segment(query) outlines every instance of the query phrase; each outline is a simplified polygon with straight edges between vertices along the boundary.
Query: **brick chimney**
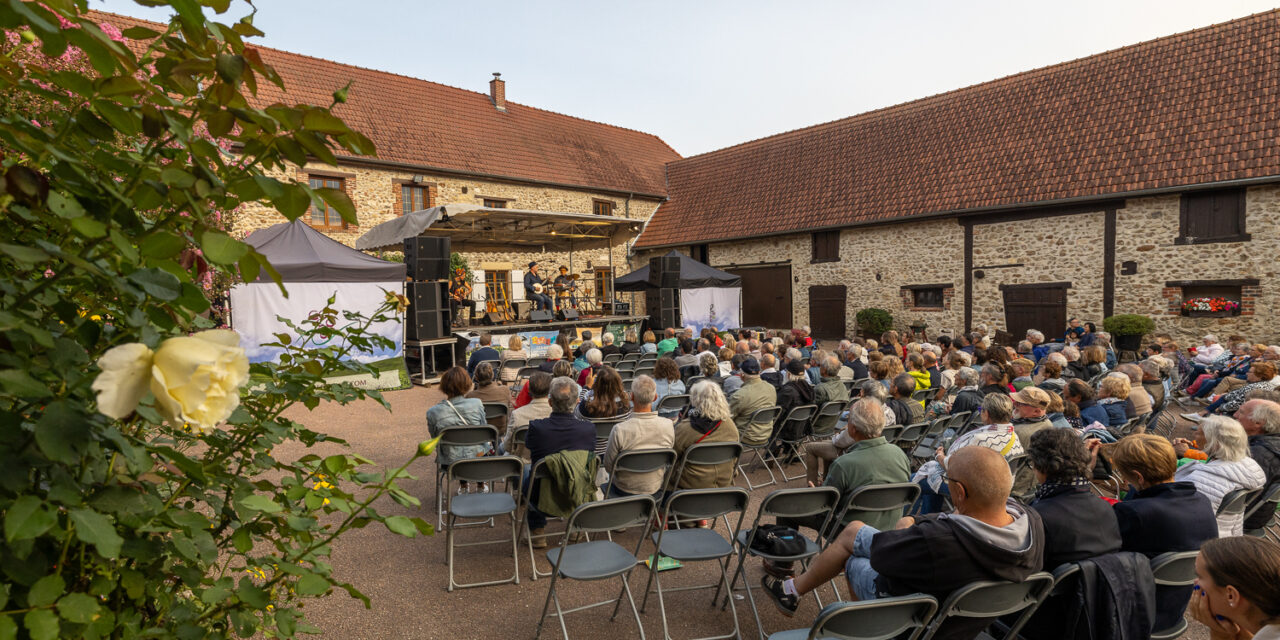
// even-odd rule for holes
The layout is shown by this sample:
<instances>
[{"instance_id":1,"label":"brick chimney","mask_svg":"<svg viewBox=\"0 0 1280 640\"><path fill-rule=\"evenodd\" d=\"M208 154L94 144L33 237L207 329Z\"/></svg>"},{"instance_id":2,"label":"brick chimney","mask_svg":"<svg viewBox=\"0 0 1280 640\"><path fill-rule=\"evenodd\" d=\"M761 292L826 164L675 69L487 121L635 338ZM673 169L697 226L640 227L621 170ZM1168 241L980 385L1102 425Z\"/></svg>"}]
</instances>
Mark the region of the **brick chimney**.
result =
<instances>
[{"instance_id":1,"label":"brick chimney","mask_svg":"<svg viewBox=\"0 0 1280 640\"><path fill-rule=\"evenodd\" d=\"M491 99L496 109L504 112L506 111L505 92L505 81L501 80L499 72L493 73L494 78L489 82Z\"/></svg>"}]
</instances>

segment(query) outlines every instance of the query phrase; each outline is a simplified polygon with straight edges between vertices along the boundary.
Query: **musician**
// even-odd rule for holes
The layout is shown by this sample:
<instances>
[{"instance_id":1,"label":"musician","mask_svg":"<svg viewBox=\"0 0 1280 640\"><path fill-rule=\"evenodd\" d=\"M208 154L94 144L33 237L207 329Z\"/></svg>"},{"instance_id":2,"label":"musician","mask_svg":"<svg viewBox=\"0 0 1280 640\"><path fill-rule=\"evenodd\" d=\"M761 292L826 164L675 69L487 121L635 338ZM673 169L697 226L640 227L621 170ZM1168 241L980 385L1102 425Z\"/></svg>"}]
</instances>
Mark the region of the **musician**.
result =
<instances>
[{"instance_id":1,"label":"musician","mask_svg":"<svg viewBox=\"0 0 1280 640\"><path fill-rule=\"evenodd\" d=\"M567 298L571 307L576 309L578 305L576 297L576 279L569 276L567 267L562 265L559 268L559 276L554 279L554 286L557 293L557 307L563 306L559 302L560 299Z\"/></svg>"},{"instance_id":2,"label":"musician","mask_svg":"<svg viewBox=\"0 0 1280 640\"><path fill-rule=\"evenodd\" d=\"M449 289L451 317L451 324L458 325L458 312L460 307L466 307L470 308L469 316L475 317L476 302L472 298L473 286L464 269L460 267L454 269L454 274L450 281Z\"/></svg>"},{"instance_id":3,"label":"musician","mask_svg":"<svg viewBox=\"0 0 1280 640\"><path fill-rule=\"evenodd\" d=\"M545 282L538 273L538 263L535 261L528 263L528 271L524 277L524 283L525 295L527 299L534 303L535 309L542 310L552 310L552 299L544 292Z\"/></svg>"}]
</instances>

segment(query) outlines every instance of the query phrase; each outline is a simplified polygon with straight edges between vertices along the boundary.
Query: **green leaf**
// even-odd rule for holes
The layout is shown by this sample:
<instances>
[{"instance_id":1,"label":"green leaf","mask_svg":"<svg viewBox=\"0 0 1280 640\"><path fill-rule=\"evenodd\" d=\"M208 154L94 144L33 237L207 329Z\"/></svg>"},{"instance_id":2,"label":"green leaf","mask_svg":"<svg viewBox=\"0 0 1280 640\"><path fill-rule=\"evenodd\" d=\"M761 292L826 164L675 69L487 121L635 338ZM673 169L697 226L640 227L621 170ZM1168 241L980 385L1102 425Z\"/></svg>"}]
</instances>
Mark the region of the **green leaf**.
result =
<instances>
[{"instance_id":1,"label":"green leaf","mask_svg":"<svg viewBox=\"0 0 1280 640\"><path fill-rule=\"evenodd\" d=\"M42 577L33 584L27 595L27 605L33 607L43 607L54 603L65 592L66 586L65 582L59 574L53 574Z\"/></svg>"},{"instance_id":2,"label":"green leaf","mask_svg":"<svg viewBox=\"0 0 1280 640\"><path fill-rule=\"evenodd\" d=\"M94 545L102 556L109 558L118 557L123 540L116 531L113 523L106 515L84 508L70 510L69 514L72 521L78 538L85 543Z\"/></svg>"},{"instance_id":3,"label":"green leaf","mask_svg":"<svg viewBox=\"0 0 1280 640\"><path fill-rule=\"evenodd\" d=\"M72 197L66 196L58 192L50 192L47 203L51 212L60 217L67 219L72 219L80 217L84 215L85 211L78 201Z\"/></svg>"},{"instance_id":4,"label":"green leaf","mask_svg":"<svg viewBox=\"0 0 1280 640\"><path fill-rule=\"evenodd\" d=\"M280 184L281 190L278 195L272 195L268 190L267 194L270 198L273 205L289 220L294 220L306 212L311 203L311 198L304 186L297 184Z\"/></svg>"},{"instance_id":5,"label":"green leaf","mask_svg":"<svg viewBox=\"0 0 1280 640\"><path fill-rule=\"evenodd\" d=\"M328 591L330 587L330 582L323 577L314 573L310 573L301 577L298 581L296 587L297 593L301 595L317 595L322 594Z\"/></svg>"},{"instance_id":6,"label":"green leaf","mask_svg":"<svg viewBox=\"0 0 1280 640\"><path fill-rule=\"evenodd\" d=\"M56 523L56 515L48 509L40 499L31 495L24 495L15 500L6 511L5 516L4 528L6 541L11 542L34 538L42 534Z\"/></svg>"},{"instance_id":7,"label":"green leaf","mask_svg":"<svg viewBox=\"0 0 1280 640\"><path fill-rule=\"evenodd\" d=\"M103 96L130 95L139 93L145 90L145 86L139 80L132 76L113 76L100 81L98 88L98 93Z\"/></svg>"},{"instance_id":8,"label":"green leaf","mask_svg":"<svg viewBox=\"0 0 1280 640\"><path fill-rule=\"evenodd\" d=\"M0 388L14 396L28 398L43 398L51 396L52 392L42 383L30 376L26 371L15 369L0 370Z\"/></svg>"},{"instance_id":9,"label":"green leaf","mask_svg":"<svg viewBox=\"0 0 1280 640\"><path fill-rule=\"evenodd\" d=\"M307 109L303 117L303 128L323 133L336 134L346 133L350 131L349 127L340 119L325 109L315 107Z\"/></svg>"},{"instance_id":10,"label":"green leaf","mask_svg":"<svg viewBox=\"0 0 1280 640\"><path fill-rule=\"evenodd\" d=\"M50 404L36 426L35 437L38 446L51 460L76 465L85 446L89 443L91 434L88 423L70 402L60 400Z\"/></svg>"},{"instance_id":11,"label":"green leaf","mask_svg":"<svg viewBox=\"0 0 1280 640\"><path fill-rule=\"evenodd\" d=\"M405 537L414 537L418 534L418 530L410 518L403 516L390 516L385 519L384 524L392 532Z\"/></svg>"},{"instance_id":12,"label":"green leaf","mask_svg":"<svg viewBox=\"0 0 1280 640\"><path fill-rule=\"evenodd\" d=\"M0 640L15 640L17 637L17 632L18 628L13 616L9 615L0 615Z\"/></svg>"},{"instance_id":13,"label":"green leaf","mask_svg":"<svg viewBox=\"0 0 1280 640\"><path fill-rule=\"evenodd\" d=\"M106 228L105 224L94 219L86 217L79 217L71 220L71 225L74 230L81 235L91 239L98 238L106 235Z\"/></svg>"},{"instance_id":14,"label":"green leaf","mask_svg":"<svg viewBox=\"0 0 1280 640\"><path fill-rule=\"evenodd\" d=\"M140 244L141 255L151 258L169 258L179 253L188 246L187 241L179 235L165 231L156 231L143 238Z\"/></svg>"},{"instance_id":15,"label":"green leaf","mask_svg":"<svg viewBox=\"0 0 1280 640\"><path fill-rule=\"evenodd\" d=\"M268 595L266 591L252 583L248 578L242 579L236 591L237 596L244 602L255 608L262 609L266 607L269 602Z\"/></svg>"},{"instance_id":16,"label":"green leaf","mask_svg":"<svg viewBox=\"0 0 1280 640\"><path fill-rule=\"evenodd\" d=\"M244 57L233 54L219 54L216 59L216 68L218 73L225 81L233 84L238 82L243 74L246 64Z\"/></svg>"},{"instance_id":17,"label":"green leaf","mask_svg":"<svg viewBox=\"0 0 1280 640\"><path fill-rule=\"evenodd\" d=\"M167 185L181 189L186 189L192 187L196 181L196 177L190 173L178 167L171 166L164 169L161 173L161 181Z\"/></svg>"},{"instance_id":18,"label":"green leaf","mask_svg":"<svg viewBox=\"0 0 1280 640\"><path fill-rule=\"evenodd\" d=\"M0 243L0 251L17 261L24 264L34 264L42 262L48 259L49 255L44 251L38 248Z\"/></svg>"},{"instance_id":19,"label":"green leaf","mask_svg":"<svg viewBox=\"0 0 1280 640\"><path fill-rule=\"evenodd\" d=\"M70 622L79 623L91 623L98 614L100 607L98 601L93 597L83 593L72 593L63 597L56 605L59 615Z\"/></svg>"},{"instance_id":20,"label":"green leaf","mask_svg":"<svg viewBox=\"0 0 1280 640\"><path fill-rule=\"evenodd\" d=\"M160 36L159 32L143 27L131 27L122 31L122 35L126 38L134 40L148 40Z\"/></svg>"},{"instance_id":21,"label":"green leaf","mask_svg":"<svg viewBox=\"0 0 1280 640\"><path fill-rule=\"evenodd\" d=\"M353 225L358 224L355 207L348 195L343 191L339 189L327 188L314 189L315 193L336 210L338 211L342 219L349 224Z\"/></svg>"},{"instance_id":22,"label":"green leaf","mask_svg":"<svg viewBox=\"0 0 1280 640\"><path fill-rule=\"evenodd\" d=\"M246 497L239 500L239 504L244 507L252 510L271 513L275 513L281 511L281 506L268 496L259 494L255 494Z\"/></svg>"},{"instance_id":23,"label":"green leaf","mask_svg":"<svg viewBox=\"0 0 1280 640\"><path fill-rule=\"evenodd\" d=\"M198 237L205 257L210 261L218 264L227 265L234 264L248 252L249 246L221 231L211 230L206 230Z\"/></svg>"},{"instance_id":24,"label":"green leaf","mask_svg":"<svg viewBox=\"0 0 1280 640\"><path fill-rule=\"evenodd\" d=\"M38 609L28 612L24 617L24 624L30 635L31 640L53 640L59 636L59 622L57 617L51 609Z\"/></svg>"},{"instance_id":25,"label":"green leaf","mask_svg":"<svg viewBox=\"0 0 1280 640\"><path fill-rule=\"evenodd\" d=\"M232 542L235 549L241 553L245 553L253 548L253 542L249 531L245 528L241 527L232 534Z\"/></svg>"},{"instance_id":26,"label":"green leaf","mask_svg":"<svg viewBox=\"0 0 1280 640\"><path fill-rule=\"evenodd\" d=\"M165 271L154 268L138 269L128 275L128 280L137 285L150 296L160 300L169 301L176 299L182 292L181 282L173 275Z\"/></svg>"}]
</instances>

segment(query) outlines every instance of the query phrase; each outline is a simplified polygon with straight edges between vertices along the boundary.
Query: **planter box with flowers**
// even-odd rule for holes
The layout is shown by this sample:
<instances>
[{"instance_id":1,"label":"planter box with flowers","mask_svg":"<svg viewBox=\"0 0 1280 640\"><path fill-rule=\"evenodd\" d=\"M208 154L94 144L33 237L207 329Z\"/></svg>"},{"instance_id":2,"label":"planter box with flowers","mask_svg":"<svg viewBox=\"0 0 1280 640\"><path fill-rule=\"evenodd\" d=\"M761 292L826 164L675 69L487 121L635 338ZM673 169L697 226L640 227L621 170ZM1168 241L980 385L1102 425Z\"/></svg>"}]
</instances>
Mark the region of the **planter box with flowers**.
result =
<instances>
[{"instance_id":1,"label":"planter box with flowers","mask_svg":"<svg viewBox=\"0 0 1280 640\"><path fill-rule=\"evenodd\" d=\"M1239 302L1221 297L1199 297L1185 300L1182 304L1181 309L1182 315L1190 317L1226 317L1239 315L1241 306Z\"/></svg>"}]
</instances>

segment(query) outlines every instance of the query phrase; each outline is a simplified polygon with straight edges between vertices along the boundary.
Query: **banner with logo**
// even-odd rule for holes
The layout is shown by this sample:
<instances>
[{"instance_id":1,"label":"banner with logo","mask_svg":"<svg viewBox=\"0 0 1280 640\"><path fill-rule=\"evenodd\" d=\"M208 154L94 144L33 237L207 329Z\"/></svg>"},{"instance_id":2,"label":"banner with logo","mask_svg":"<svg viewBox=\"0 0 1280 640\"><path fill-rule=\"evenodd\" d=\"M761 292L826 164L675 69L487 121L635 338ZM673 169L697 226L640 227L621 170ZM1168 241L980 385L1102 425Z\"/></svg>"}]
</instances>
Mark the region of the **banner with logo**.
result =
<instances>
[{"instance_id":1,"label":"banner with logo","mask_svg":"<svg viewBox=\"0 0 1280 640\"><path fill-rule=\"evenodd\" d=\"M741 327L741 288L708 287L708 288L680 289L681 307L681 321L684 326L692 326L699 333L704 327L710 326L720 329Z\"/></svg>"}]
</instances>

